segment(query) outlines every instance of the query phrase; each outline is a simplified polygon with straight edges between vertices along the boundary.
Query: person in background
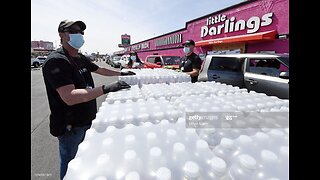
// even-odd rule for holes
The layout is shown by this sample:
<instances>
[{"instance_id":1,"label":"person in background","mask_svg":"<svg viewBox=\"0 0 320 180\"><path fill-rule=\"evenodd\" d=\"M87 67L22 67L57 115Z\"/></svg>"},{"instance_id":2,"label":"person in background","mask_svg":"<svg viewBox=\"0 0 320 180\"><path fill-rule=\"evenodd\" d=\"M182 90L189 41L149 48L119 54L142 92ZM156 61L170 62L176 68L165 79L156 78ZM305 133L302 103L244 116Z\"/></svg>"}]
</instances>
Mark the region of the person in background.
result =
<instances>
[{"instance_id":1,"label":"person in background","mask_svg":"<svg viewBox=\"0 0 320 180\"><path fill-rule=\"evenodd\" d=\"M64 20L59 23L58 30L62 47L51 53L46 59L42 68L43 76L50 109L50 133L54 136L58 138L59 144L60 166L60 179L63 179L66 173L68 164L75 156L79 145L84 139L86 130L90 128L93 120L95 119L97 111L97 105L96 98L107 93L129 88L131 87L124 81L118 81L108 84L99 86L95 86L91 73L93 72L105 76L133 75L133 72L120 72L100 67L92 62L85 56L78 51L84 43L84 31L86 27L85 23L81 21L74 21Z\"/></svg>"},{"instance_id":2,"label":"person in background","mask_svg":"<svg viewBox=\"0 0 320 180\"><path fill-rule=\"evenodd\" d=\"M138 56L137 52L133 51L132 51L128 54L130 55L129 59L128 64L127 63L128 68L140 68L144 65L143 64L139 57Z\"/></svg>"},{"instance_id":3,"label":"person in background","mask_svg":"<svg viewBox=\"0 0 320 180\"><path fill-rule=\"evenodd\" d=\"M193 40L188 40L182 45L184 46L183 50L185 54L181 59L179 67L181 71L187 73L191 78L191 82L194 83L198 81L199 71L200 70L202 61L201 60L198 55L193 52L194 51L195 43Z\"/></svg>"}]
</instances>

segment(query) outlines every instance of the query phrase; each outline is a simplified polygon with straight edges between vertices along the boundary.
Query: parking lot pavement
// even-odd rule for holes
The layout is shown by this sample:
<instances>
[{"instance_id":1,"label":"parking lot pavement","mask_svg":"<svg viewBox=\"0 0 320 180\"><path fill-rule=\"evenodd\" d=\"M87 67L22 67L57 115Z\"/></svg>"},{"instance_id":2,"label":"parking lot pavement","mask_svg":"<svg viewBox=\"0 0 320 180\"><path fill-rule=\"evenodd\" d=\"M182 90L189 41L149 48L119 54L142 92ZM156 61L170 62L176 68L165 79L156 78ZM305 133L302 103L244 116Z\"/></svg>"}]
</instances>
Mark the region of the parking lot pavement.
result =
<instances>
[{"instance_id":1,"label":"parking lot pavement","mask_svg":"<svg viewBox=\"0 0 320 180\"><path fill-rule=\"evenodd\" d=\"M50 112L44 84L42 74L41 67L39 68L32 68L31 71L31 180L55 180L59 179L59 163L58 142L56 138L50 134L49 127L49 118ZM116 76L112 77L107 77L92 73L93 78L96 86L99 86L104 84L108 84L118 79ZM106 94L97 98L97 106L100 107L102 103L106 99ZM97 62L98 66L106 67L112 69L118 70L120 69L113 68L108 65L104 62Z\"/></svg>"}]
</instances>

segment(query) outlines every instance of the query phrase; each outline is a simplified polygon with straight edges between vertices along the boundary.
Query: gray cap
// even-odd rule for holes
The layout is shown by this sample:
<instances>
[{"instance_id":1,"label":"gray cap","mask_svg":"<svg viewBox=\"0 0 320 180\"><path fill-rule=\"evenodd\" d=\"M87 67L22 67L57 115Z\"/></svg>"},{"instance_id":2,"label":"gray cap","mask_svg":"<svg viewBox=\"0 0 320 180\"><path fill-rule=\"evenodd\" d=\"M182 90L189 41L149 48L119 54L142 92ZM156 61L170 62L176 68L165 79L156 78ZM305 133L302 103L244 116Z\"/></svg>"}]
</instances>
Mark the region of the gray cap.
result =
<instances>
[{"instance_id":1,"label":"gray cap","mask_svg":"<svg viewBox=\"0 0 320 180\"><path fill-rule=\"evenodd\" d=\"M81 29L83 32L86 28L86 27L85 23L81 21L76 21L65 20L61 21L58 28L58 32L62 32L67 28L73 25L73 24L77 24Z\"/></svg>"}]
</instances>

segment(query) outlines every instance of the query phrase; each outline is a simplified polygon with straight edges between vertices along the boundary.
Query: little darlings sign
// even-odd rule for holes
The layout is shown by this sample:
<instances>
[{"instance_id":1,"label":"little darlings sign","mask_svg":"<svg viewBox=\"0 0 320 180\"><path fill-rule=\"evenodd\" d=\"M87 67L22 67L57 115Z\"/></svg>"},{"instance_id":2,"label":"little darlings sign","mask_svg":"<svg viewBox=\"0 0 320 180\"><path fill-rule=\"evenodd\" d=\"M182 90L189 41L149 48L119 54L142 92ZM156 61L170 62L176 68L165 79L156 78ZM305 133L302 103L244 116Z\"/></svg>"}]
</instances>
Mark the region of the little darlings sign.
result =
<instances>
[{"instance_id":1,"label":"little darlings sign","mask_svg":"<svg viewBox=\"0 0 320 180\"><path fill-rule=\"evenodd\" d=\"M265 26L272 24L272 18L273 14L271 11L270 13L264 14L261 18L257 16L253 16L248 19L247 21L243 20L237 20L237 22L235 17L232 17L228 19L226 15L220 14L214 17L211 17L207 18L206 22L206 26L202 26L201 29L201 37L205 37L208 35L212 36L224 33L234 32L247 29L247 33L254 33L258 31L260 27ZM214 25L221 22L225 22L222 24L218 25Z\"/></svg>"}]
</instances>

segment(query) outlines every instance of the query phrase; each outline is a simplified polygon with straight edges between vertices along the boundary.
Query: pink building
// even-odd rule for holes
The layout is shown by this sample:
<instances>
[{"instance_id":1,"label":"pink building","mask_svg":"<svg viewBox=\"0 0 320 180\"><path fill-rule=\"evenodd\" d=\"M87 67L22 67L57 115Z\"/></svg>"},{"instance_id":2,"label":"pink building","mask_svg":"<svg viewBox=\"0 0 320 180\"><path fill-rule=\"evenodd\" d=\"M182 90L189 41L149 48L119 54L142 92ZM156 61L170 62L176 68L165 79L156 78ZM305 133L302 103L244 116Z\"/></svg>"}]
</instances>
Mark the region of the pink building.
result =
<instances>
[{"instance_id":1,"label":"pink building","mask_svg":"<svg viewBox=\"0 0 320 180\"><path fill-rule=\"evenodd\" d=\"M121 51L115 52L115 54L121 55L133 50L138 52L139 57L144 60L147 55L154 54L176 55L183 56L182 43L189 39L193 39L196 43L195 53L205 55L209 54L235 52L240 53L251 52L289 53L289 0L253 0L243 2L193 20L186 22L186 27L163 35L133 44Z\"/></svg>"},{"instance_id":2,"label":"pink building","mask_svg":"<svg viewBox=\"0 0 320 180\"><path fill-rule=\"evenodd\" d=\"M45 41L39 40L41 41L31 41L31 48L35 50L36 51L52 51L54 50L53 43L54 42Z\"/></svg>"}]
</instances>

